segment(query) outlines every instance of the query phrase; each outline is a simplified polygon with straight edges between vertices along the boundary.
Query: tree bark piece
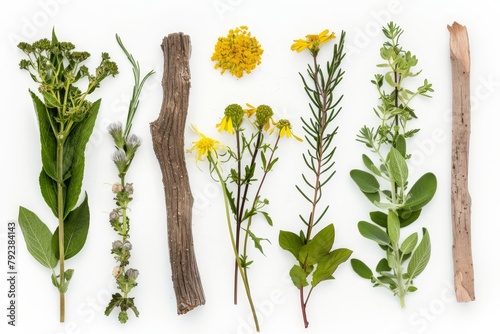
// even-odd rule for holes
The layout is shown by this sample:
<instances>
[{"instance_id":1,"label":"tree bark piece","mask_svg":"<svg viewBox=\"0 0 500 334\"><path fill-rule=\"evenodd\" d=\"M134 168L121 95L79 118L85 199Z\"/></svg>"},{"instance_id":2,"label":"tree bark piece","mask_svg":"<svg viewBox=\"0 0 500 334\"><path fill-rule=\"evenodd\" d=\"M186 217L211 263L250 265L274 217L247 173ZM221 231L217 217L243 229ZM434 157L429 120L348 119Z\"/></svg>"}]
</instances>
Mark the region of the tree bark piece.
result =
<instances>
[{"instance_id":1,"label":"tree bark piece","mask_svg":"<svg viewBox=\"0 0 500 334\"><path fill-rule=\"evenodd\" d=\"M468 36L466 27L454 22L452 26L447 26L450 33L450 51L452 75L453 100L452 107L453 111L452 118L452 171L451 186L453 238L454 282L457 302L475 301L473 262L471 244L471 199L468 188L468 169L470 126L470 56Z\"/></svg>"},{"instance_id":2,"label":"tree bark piece","mask_svg":"<svg viewBox=\"0 0 500 334\"><path fill-rule=\"evenodd\" d=\"M167 221L168 239L173 285L176 296L178 314L184 314L198 306L206 303L199 273L194 249L192 231L192 208L194 200L191 192L185 159L184 134L188 108L190 85L190 75L189 60L191 52L190 36L179 33L173 33L164 38L161 46L164 56L164 72L162 81L163 91L163 100L159 118L150 124L150 130L152 135L153 147L162 172L167 212Z\"/></svg>"}]
</instances>

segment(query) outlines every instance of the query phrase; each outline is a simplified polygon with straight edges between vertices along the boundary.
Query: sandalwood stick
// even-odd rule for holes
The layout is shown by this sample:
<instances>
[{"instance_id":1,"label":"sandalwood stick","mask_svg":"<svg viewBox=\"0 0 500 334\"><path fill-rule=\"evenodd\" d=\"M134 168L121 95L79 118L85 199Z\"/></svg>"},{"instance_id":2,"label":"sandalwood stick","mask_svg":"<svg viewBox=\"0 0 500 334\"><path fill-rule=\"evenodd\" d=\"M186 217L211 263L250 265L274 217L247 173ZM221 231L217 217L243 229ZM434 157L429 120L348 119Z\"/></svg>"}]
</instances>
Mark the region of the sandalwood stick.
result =
<instances>
[{"instance_id":1,"label":"sandalwood stick","mask_svg":"<svg viewBox=\"0 0 500 334\"><path fill-rule=\"evenodd\" d=\"M167 219L168 241L174 291L176 296L178 314L184 314L198 306L205 304L205 299L196 260L193 242L192 229L192 208L194 200L191 192L185 159L184 134L188 108L190 85L190 75L189 60L191 52L190 37L181 33L173 33L164 38L161 46L164 56L164 72L162 80L163 92L163 101L158 119L150 124L154 151L159 162L162 173L167 211Z\"/></svg>"},{"instance_id":2,"label":"sandalwood stick","mask_svg":"<svg viewBox=\"0 0 500 334\"><path fill-rule=\"evenodd\" d=\"M458 302L475 301L473 262L471 244L471 199L468 188L468 165L470 130L470 57L468 36L466 27L454 22L452 26L447 26L450 33L450 51L452 75L452 84L453 98L452 107L453 111L452 118L452 169L451 188L452 210L453 238L454 280L456 297Z\"/></svg>"}]
</instances>

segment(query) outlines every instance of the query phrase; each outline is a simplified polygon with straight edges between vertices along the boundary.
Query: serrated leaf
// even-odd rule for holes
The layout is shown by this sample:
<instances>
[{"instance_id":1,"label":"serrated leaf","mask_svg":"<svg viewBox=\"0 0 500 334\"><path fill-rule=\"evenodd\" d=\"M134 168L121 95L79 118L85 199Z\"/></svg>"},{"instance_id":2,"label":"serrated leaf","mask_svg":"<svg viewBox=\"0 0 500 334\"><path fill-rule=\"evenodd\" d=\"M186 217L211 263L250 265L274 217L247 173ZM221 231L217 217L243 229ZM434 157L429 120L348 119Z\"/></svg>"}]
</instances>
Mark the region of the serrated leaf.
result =
<instances>
[{"instance_id":1,"label":"serrated leaf","mask_svg":"<svg viewBox=\"0 0 500 334\"><path fill-rule=\"evenodd\" d=\"M20 207L18 219L29 253L40 263L44 266L50 269L54 268L57 264L58 260L52 251L51 242L52 234L49 229L38 217L38 216L31 211L23 207Z\"/></svg>"},{"instance_id":2,"label":"serrated leaf","mask_svg":"<svg viewBox=\"0 0 500 334\"><path fill-rule=\"evenodd\" d=\"M433 197L436 191L437 187L437 179L433 173L425 173L422 177L418 179L408 193L406 202L403 208L414 211L418 210L425 206Z\"/></svg>"},{"instance_id":3,"label":"serrated leaf","mask_svg":"<svg viewBox=\"0 0 500 334\"><path fill-rule=\"evenodd\" d=\"M406 238L401 245L400 250L403 255L410 254L414 249L417 244L418 240L418 235L417 231Z\"/></svg>"},{"instance_id":4,"label":"serrated leaf","mask_svg":"<svg viewBox=\"0 0 500 334\"><path fill-rule=\"evenodd\" d=\"M429 261L431 253L430 237L426 229L424 227L423 231L423 235L422 239L420 243L415 250L412 256L408 265L408 269L407 271L410 277L414 278L421 274L427 265Z\"/></svg>"},{"instance_id":5,"label":"serrated leaf","mask_svg":"<svg viewBox=\"0 0 500 334\"><path fill-rule=\"evenodd\" d=\"M299 289L308 285L307 279L307 275L301 267L297 265L294 265L291 269L289 273L293 283Z\"/></svg>"},{"instance_id":6,"label":"serrated leaf","mask_svg":"<svg viewBox=\"0 0 500 334\"><path fill-rule=\"evenodd\" d=\"M390 246L391 246L391 242L389 237L386 232L381 229L375 225L372 224L364 221L360 221L358 224L358 229L361 235L368 239L372 240L376 242L381 245Z\"/></svg>"},{"instance_id":7,"label":"serrated leaf","mask_svg":"<svg viewBox=\"0 0 500 334\"><path fill-rule=\"evenodd\" d=\"M76 255L84 246L88 234L90 219L90 214L88 204L87 194L86 193L84 199L79 207L69 213L64 222L64 257L66 260ZM52 237L52 246L55 254L59 254L59 226L55 231Z\"/></svg>"},{"instance_id":8,"label":"serrated leaf","mask_svg":"<svg viewBox=\"0 0 500 334\"><path fill-rule=\"evenodd\" d=\"M333 224L329 224L321 230L305 245L300 249L299 254L299 262L309 265L313 265L319 262L323 257L329 253L333 245L335 236L335 232Z\"/></svg>"},{"instance_id":9,"label":"serrated leaf","mask_svg":"<svg viewBox=\"0 0 500 334\"><path fill-rule=\"evenodd\" d=\"M392 210L389 210L388 212L387 229L389 237L393 245L397 245L399 241L400 233L400 227L399 218L397 214Z\"/></svg>"},{"instance_id":10,"label":"serrated leaf","mask_svg":"<svg viewBox=\"0 0 500 334\"><path fill-rule=\"evenodd\" d=\"M361 277L366 279L370 279L374 276L372 271L365 263L358 259L353 258L350 262L352 267L356 274L357 274Z\"/></svg>"},{"instance_id":11,"label":"serrated leaf","mask_svg":"<svg viewBox=\"0 0 500 334\"><path fill-rule=\"evenodd\" d=\"M112 298L109 303L105 310L105 315L109 316L114 308L120 306L120 305L122 301L122 296L118 293L116 293L112 295Z\"/></svg>"},{"instance_id":12,"label":"serrated leaf","mask_svg":"<svg viewBox=\"0 0 500 334\"><path fill-rule=\"evenodd\" d=\"M299 252L301 248L304 244L299 236L292 232L286 231L281 230L279 234L279 244L281 248L288 251L293 254L298 261L299 257Z\"/></svg>"},{"instance_id":13,"label":"serrated leaf","mask_svg":"<svg viewBox=\"0 0 500 334\"><path fill-rule=\"evenodd\" d=\"M405 159L398 150L391 146L388 156L389 169L393 179L399 187L403 188L406 184L408 176L408 167Z\"/></svg>"},{"instance_id":14,"label":"serrated leaf","mask_svg":"<svg viewBox=\"0 0 500 334\"><path fill-rule=\"evenodd\" d=\"M333 274L340 264L348 260L352 253L349 249L342 248L333 251L326 255L319 261L315 271L314 270L311 285L314 287L322 281L334 278L332 277Z\"/></svg>"}]
</instances>

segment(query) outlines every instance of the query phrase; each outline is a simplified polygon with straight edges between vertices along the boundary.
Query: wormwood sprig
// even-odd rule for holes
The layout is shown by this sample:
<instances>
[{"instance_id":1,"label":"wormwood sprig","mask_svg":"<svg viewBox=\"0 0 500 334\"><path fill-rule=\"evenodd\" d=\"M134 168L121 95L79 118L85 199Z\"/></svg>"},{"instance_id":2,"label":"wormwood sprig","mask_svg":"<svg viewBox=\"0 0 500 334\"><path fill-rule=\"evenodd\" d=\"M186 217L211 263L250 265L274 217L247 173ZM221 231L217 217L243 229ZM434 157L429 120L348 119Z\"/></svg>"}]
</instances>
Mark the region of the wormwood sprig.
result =
<instances>
[{"instance_id":1,"label":"wormwood sprig","mask_svg":"<svg viewBox=\"0 0 500 334\"><path fill-rule=\"evenodd\" d=\"M252 242L254 247L264 254L263 243L270 240L258 236L253 232L252 227L255 217L260 215L271 227L273 222L266 208L270 201L261 194L265 180L278 161L277 152L279 142L282 137L294 138L300 141L302 140L292 133L290 121L282 119L276 122L272 120L273 112L268 105L261 105L255 108L249 104L247 109L243 109L239 104L231 104L225 109L224 116L217 126L220 132L225 131L234 136L234 148L223 145L218 141L207 137L194 128L200 138L188 152L196 152L196 160L201 161L206 157L209 164L209 170L213 179L219 182L223 190L226 218L235 259L234 292L234 303L237 304L238 280L240 276L253 315L256 331L260 330L258 319L251 293L248 271L253 261L250 257L249 246ZM224 170L222 166L229 166L229 170ZM271 136L276 129L276 136Z\"/></svg>"},{"instance_id":2,"label":"wormwood sprig","mask_svg":"<svg viewBox=\"0 0 500 334\"><path fill-rule=\"evenodd\" d=\"M432 85L425 79L422 85L414 90L407 89L406 79L418 76L421 71L413 72L419 60L409 51L405 51L398 42L404 30L392 22L382 29L387 40L379 51L384 62L377 67L388 70L385 74L376 74L373 82L379 94L380 103L374 111L381 123L376 129L363 126L356 139L367 146L375 157L377 163L363 153L362 159L367 171L355 169L350 172L352 178L362 192L379 210L370 213L371 222L361 221L357 225L361 235L376 242L386 255L378 263L374 272L359 259L352 259L351 263L355 272L363 278L368 279L376 286L380 286L389 289L394 295L399 297L401 307L405 307L405 295L418 289L413 284L414 279L424 270L430 258L431 249L430 238L427 229L423 228L421 242L416 231L403 239L401 229L417 221L423 207L433 198L437 187L437 181L434 174L426 173L417 180L408 191L409 175L407 161L412 157L407 151L407 140L413 137L420 129L408 129L408 122L416 118L415 112L410 106L410 102L417 96L431 97L427 94L433 92ZM406 269L403 265L408 262Z\"/></svg>"},{"instance_id":3,"label":"wormwood sprig","mask_svg":"<svg viewBox=\"0 0 500 334\"><path fill-rule=\"evenodd\" d=\"M316 35L309 35L303 40L295 40L290 50L299 52L308 49L312 57L313 65L308 65L307 76L300 74L305 91L311 101L309 105L311 115L309 119L301 118L309 147L307 153L303 154L303 160L311 175L302 174L303 186L296 185L297 190L309 204L312 209L305 215L298 215L305 226L305 230L300 230L299 234L282 230L279 235L279 242L281 247L292 254L298 262L290 269L290 276L293 283L299 290L300 296L300 303L304 326L308 327L308 323L306 308L314 288L321 282L332 279L337 267L348 259L352 253L350 249L343 248L332 250L335 237L334 225L330 224L323 228L317 234L313 233L314 228L324 219L330 205L321 208L320 204L324 188L331 180L335 173L333 159L336 148L333 143L334 137L337 133L338 127L334 125L334 121L341 109L340 104L342 96L336 98L334 93L335 89L342 80L344 72L340 66L345 55L344 50L345 32L342 32L339 42L334 46L331 60L326 65L326 71L318 64L317 59L321 44L335 38L335 34L326 30Z\"/></svg>"},{"instance_id":4,"label":"wormwood sprig","mask_svg":"<svg viewBox=\"0 0 500 334\"><path fill-rule=\"evenodd\" d=\"M118 265L113 269L112 273L116 280L117 286L121 292L114 293L104 313L109 316L115 307L120 309L118 318L121 323L126 323L128 319L128 309L132 310L138 318L139 312L135 304L133 297L129 297L129 293L137 284L138 270L133 268L127 268L131 254L132 245L130 241L130 220L128 216L128 205L132 200L133 184L126 181L126 176L134 158L137 150L141 144L141 139L134 134L130 134L134 117L139 105L139 97L145 82L155 72L150 70L141 80L140 65L127 50L117 34L116 40L132 66L134 77L134 84L124 130L120 122L112 123L108 128L109 133L113 139L116 149L111 158L116 165L120 181L112 185L112 192L114 193L117 207L109 213L109 222L120 238L112 243L111 255L113 254Z\"/></svg>"},{"instance_id":5,"label":"wormwood sprig","mask_svg":"<svg viewBox=\"0 0 500 334\"><path fill-rule=\"evenodd\" d=\"M65 267L65 261L78 253L83 247L87 237L90 217L87 194L79 206L75 208L80 196L84 173L85 155L85 148L93 129L101 101L90 102L87 98L107 76L115 76L118 72L118 68L107 53L102 53L101 61L93 75L83 63L91 55L87 52L75 51L75 46L68 42L59 42L53 29L51 40L42 39L31 44L22 41L18 46L28 58L20 61L20 68L27 71L39 87L40 98L30 90L39 125L41 147L42 169L39 178L40 190L45 201L58 221L58 226L54 233L31 211L21 206L19 210L19 223L27 245L28 250L33 257L44 266L52 270L52 283L58 289L60 296L60 321L65 322L65 295L74 271ZM54 271L59 262L59 275Z\"/></svg>"}]
</instances>

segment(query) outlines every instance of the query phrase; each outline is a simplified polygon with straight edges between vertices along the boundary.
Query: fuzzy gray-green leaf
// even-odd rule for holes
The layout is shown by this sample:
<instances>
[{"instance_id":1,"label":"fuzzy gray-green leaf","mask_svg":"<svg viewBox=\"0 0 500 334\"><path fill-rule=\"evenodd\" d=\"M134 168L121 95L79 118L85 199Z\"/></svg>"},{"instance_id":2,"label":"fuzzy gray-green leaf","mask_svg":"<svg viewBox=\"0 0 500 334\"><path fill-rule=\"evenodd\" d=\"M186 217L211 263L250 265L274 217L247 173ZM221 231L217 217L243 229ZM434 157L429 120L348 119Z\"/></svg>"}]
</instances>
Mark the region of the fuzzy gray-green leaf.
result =
<instances>
[{"instance_id":1,"label":"fuzzy gray-green leaf","mask_svg":"<svg viewBox=\"0 0 500 334\"><path fill-rule=\"evenodd\" d=\"M408 176L408 167L405 159L398 150L391 146L388 157L389 169L392 176L394 180L398 186L403 188L405 186Z\"/></svg>"},{"instance_id":2,"label":"fuzzy gray-green leaf","mask_svg":"<svg viewBox=\"0 0 500 334\"><path fill-rule=\"evenodd\" d=\"M370 279L374 276L372 271L365 263L358 259L353 258L350 262L353 269L359 276L366 279Z\"/></svg>"},{"instance_id":3,"label":"fuzzy gray-green leaf","mask_svg":"<svg viewBox=\"0 0 500 334\"><path fill-rule=\"evenodd\" d=\"M409 236L405 239L401 245L400 250L403 255L405 255L411 253L414 249L417 244L418 240L418 234L419 233L415 232Z\"/></svg>"},{"instance_id":4,"label":"fuzzy gray-green leaf","mask_svg":"<svg viewBox=\"0 0 500 334\"><path fill-rule=\"evenodd\" d=\"M381 245L389 246L391 245L391 241L387 233L375 225L372 224L364 221L360 221L358 224L358 229L361 235L368 239L372 240L376 242Z\"/></svg>"},{"instance_id":5,"label":"fuzzy gray-green leaf","mask_svg":"<svg viewBox=\"0 0 500 334\"><path fill-rule=\"evenodd\" d=\"M408 269L407 271L411 278L415 278L424 270L428 263L430 258L431 253L431 249L430 238L428 232L424 227L423 231L423 235L422 239L420 243L415 250L412 256L408 265Z\"/></svg>"},{"instance_id":6,"label":"fuzzy gray-green leaf","mask_svg":"<svg viewBox=\"0 0 500 334\"><path fill-rule=\"evenodd\" d=\"M436 191L437 187L437 181L436 176L432 173L425 173L422 177L418 179L408 193L408 198L403 208L415 211L420 209L426 205L433 197Z\"/></svg>"},{"instance_id":7,"label":"fuzzy gray-green leaf","mask_svg":"<svg viewBox=\"0 0 500 334\"><path fill-rule=\"evenodd\" d=\"M371 174L361 170L353 169L355 170L351 170L350 175L351 177L358 186L362 192L367 193L378 193L379 189L380 189L380 185L376 178Z\"/></svg>"}]
</instances>

